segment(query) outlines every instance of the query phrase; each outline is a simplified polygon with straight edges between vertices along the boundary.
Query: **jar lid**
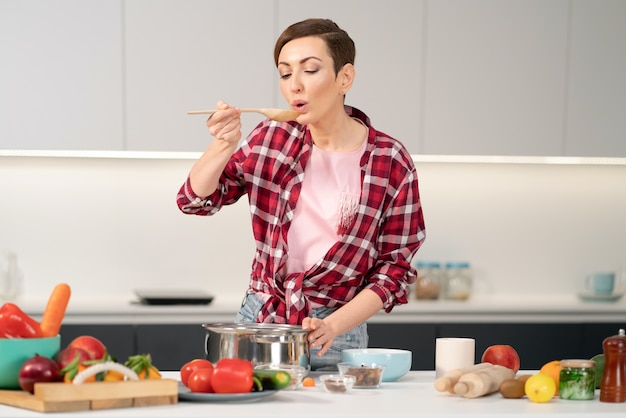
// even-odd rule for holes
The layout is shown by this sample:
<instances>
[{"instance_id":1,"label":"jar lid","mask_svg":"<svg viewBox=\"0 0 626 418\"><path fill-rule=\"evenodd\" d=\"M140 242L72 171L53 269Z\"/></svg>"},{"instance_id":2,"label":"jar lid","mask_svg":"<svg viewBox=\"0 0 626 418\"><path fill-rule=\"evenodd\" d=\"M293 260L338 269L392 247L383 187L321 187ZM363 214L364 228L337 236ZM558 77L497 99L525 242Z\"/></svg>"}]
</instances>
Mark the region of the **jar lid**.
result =
<instances>
[{"instance_id":1,"label":"jar lid","mask_svg":"<svg viewBox=\"0 0 626 418\"><path fill-rule=\"evenodd\" d=\"M445 268L455 268L459 269L464 268L469 268L469 263L467 262L463 262L460 261L456 262L447 262L445 266L447 267Z\"/></svg>"},{"instance_id":2,"label":"jar lid","mask_svg":"<svg viewBox=\"0 0 626 418\"><path fill-rule=\"evenodd\" d=\"M591 360L577 359L567 359L565 360L561 360L560 364L562 368L594 368L595 366L595 361Z\"/></svg>"},{"instance_id":3,"label":"jar lid","mask_svg":"<svg viewBox=\"0 0 626 418\"><path fill-rule=\"evenodd\" d=\"M428 261L418 261L416 266L418 269L421 268L440 268L441 266L442 265L438 262Z\"/></svg>"}]
</instances>

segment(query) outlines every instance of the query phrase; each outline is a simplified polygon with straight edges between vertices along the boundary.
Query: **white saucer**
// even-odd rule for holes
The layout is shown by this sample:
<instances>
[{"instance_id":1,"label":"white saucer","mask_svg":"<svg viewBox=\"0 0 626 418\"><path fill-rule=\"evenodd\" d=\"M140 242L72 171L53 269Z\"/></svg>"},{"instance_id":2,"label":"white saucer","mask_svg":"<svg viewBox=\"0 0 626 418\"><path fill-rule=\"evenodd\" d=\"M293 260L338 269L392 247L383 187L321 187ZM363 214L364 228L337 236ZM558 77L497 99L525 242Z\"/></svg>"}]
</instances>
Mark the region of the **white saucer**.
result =
<instances>
[{"instance_id":1,"label":"white saucer","mask_svg":"<svg viewBox=\"0 0 626 418\"><path fill-rule=\"evenodd\" d=\"M598 294L586 292L578 293L578 297L584 301L605 301L609 302L616 301L622 298L624 293Z\"/></svg>"}]
</instances>

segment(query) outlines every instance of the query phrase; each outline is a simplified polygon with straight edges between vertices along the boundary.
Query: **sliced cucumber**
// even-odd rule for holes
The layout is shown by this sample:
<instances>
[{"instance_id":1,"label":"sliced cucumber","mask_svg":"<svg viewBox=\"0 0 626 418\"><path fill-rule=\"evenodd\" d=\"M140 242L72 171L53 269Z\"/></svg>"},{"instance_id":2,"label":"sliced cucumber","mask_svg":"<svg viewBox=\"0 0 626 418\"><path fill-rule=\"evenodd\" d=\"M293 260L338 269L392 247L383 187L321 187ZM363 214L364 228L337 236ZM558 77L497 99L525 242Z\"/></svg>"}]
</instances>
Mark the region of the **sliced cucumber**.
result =
<instances>
[{"instance_id":1,"label":"sliced cucumber","mask_svg":"<svg viewBox=\"0 0 626 418\"><path fill-rule=\"evenodd\" d=\"M287 372L283 370L278 370L254 369L254 377L257 378L260 382L263 390L278 390L286 388L291 382L291 375Z\"/></svg>"}]
</instances>

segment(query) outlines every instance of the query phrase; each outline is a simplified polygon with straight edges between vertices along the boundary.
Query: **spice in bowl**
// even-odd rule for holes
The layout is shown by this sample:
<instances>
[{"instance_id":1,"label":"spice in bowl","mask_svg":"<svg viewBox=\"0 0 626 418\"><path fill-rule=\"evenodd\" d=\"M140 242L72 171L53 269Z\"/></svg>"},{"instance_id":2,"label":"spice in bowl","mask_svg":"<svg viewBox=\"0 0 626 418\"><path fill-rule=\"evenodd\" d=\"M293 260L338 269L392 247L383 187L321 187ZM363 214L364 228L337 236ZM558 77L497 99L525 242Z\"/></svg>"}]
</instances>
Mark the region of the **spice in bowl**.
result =
<instances>
[{"instance_id":1,"label":"spice in bowl","mask_svg":"<svg viewBox=\"0 0 626 418\"><path fill-rule=\"evenodd\" d=\"M326 391L332 393L344 393L350 390L353 386L356 380L356 377L348 375L332 374L327 375L323 375L319 378Z\"/></svg>"},{"instance_id":2,"label":"spice in bowl","mask_svg":"<svg viewBox=\"0 0 626 418\"><path fill-rule=\"evenodd\" d=\"M378 388L382 380L384 369L386 366L374 363L357 363L344 362L336 364L341 374L345 376L348 375L354 376L356 380L353 388Z\"/></svg>"}]
</instances>

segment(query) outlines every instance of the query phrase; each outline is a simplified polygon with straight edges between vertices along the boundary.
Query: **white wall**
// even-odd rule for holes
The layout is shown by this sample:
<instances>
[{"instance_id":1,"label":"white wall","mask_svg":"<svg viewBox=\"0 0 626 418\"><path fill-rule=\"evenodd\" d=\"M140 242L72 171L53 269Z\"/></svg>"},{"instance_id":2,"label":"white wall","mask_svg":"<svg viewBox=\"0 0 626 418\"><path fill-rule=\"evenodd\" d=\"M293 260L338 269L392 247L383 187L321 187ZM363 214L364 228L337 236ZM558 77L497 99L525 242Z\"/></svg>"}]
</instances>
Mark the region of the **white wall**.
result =
<instances>
[{"instance_id":1,"label":"white wall","mask_svg":"<svg viewBox=\"0 0 626 418\"><path fill-rule=\"evenodd\" d=\"M24 298L46 298L55 283L66 281L72 285L76 297L127 296L137 287L203 288L217 295L238 296L246 289L253 248L246 200L242 201L211 218L183 215L175 205L175 196L193 161L189 159L81 158L0 156L0 247L16 251L25 276ZM530 295L574 292L585 274L596 269L617 269L626 264L626 163L621 159L621 165L521 164L443 162L416 156L428 238L419 253L420 258L430 260L469 260L475 268L477 293Z\"/></svg>"}]
</instances>

